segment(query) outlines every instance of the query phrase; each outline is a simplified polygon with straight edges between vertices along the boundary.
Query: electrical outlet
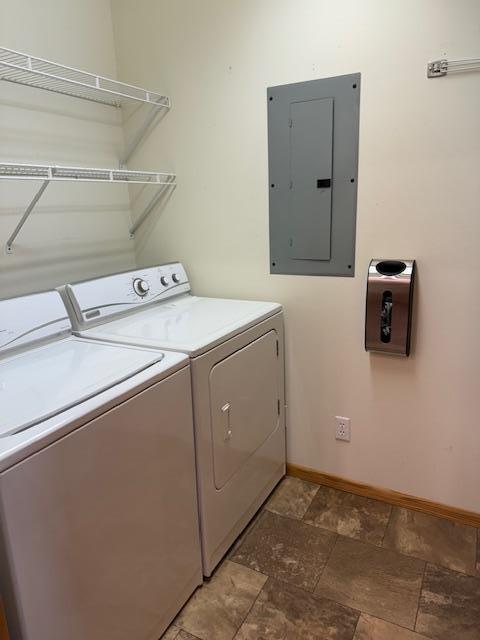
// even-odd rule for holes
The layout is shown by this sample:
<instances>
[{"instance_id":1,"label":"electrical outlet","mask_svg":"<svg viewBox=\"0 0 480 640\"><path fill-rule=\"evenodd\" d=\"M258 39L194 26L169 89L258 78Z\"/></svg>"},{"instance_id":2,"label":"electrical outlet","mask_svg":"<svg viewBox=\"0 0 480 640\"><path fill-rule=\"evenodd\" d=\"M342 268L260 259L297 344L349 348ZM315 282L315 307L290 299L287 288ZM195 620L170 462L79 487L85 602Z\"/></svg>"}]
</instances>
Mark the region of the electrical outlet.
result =
<instances>
[{"instance_id":1,"label":"electrical outlet","mask_svg":"<svg viewBox=\"0 0 480 640\"><path fill-rule=\"evenodd\" d=\"M350 418L338 416L336 416L336 428L335 439L349 442L351 438L350 425Z\"/></svg>"}]
</instances>

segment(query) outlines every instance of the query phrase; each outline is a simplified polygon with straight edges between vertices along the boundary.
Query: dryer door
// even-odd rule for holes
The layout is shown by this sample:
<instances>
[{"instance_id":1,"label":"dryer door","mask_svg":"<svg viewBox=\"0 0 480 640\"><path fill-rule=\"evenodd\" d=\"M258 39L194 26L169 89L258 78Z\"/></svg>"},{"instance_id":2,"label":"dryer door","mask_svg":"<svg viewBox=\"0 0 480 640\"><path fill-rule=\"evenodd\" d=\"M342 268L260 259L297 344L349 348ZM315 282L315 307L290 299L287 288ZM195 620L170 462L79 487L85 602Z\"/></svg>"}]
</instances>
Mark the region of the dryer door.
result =
<instances>
[{"instance_id":1,"label":"dryer door","mask_svg":"<svg viewBox=\"0 0 480 640\"><path fill-rule=\"evenodd\" d=\"M272 330L243 348L213 366L210 373L210 396L212 416L212 431L215 487L220 490L246 461L266 440L279 424L279 364L277 352L277 333Z\"/></svg>"}]
</instances>

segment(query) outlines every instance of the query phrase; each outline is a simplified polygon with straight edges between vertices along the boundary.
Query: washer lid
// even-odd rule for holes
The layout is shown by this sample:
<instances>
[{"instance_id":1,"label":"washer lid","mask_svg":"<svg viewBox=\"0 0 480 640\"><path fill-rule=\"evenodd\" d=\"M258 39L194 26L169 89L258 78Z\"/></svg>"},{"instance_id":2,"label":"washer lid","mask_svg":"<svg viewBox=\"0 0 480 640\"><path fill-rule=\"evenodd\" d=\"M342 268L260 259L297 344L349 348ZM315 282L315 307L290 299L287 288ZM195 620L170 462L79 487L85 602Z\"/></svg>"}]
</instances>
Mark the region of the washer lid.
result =
<instances>
[{"instance_id":1,"label":"washer lid","mask_svg":"<svg viewBox=\"0 0 480 640\"><path fill-rule=\"evenodd\" d=\"M265 319L281 311L282 307L278 303L198 297L187 294L176 297L168 302L158 303L125 317L104 324L80 333L86 337L180 351L192 356L196 356Z\"/></svg>"},{"instance_id":2,"label":"washer lid","mask_svg":"<svg viewBox=\"0 0 480 640\"><path fill-rule=\"evenodd\" d=\"M77 338L69 337L13 356L0 361L0 437L4 437L32 426L69 408L127 379L164 358L164 354L137 348L92 342Z\"/></svg>"},{"instance_id":3,"label":"washer lid","mask_svg":"<svg viewBox=\"0 0 480 640\"><path fill-rule=\"evenodd\" d=\"M57 291L47 291L8 299L0 300L0 356L13 349L25 348L35 343L53 339L71 334L71 324L60 295Z\"/></svg>"}]
</instances>

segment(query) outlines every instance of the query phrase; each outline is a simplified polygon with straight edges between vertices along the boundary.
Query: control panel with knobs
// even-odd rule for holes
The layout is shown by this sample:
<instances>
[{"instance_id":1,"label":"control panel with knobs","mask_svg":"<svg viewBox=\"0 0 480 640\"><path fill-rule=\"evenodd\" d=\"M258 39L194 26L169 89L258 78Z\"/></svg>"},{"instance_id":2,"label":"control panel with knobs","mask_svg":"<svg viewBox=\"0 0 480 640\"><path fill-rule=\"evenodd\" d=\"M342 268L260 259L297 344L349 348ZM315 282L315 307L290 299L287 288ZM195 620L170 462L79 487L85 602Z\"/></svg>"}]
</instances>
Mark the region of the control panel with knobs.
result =
<instances>
[{"instance_id":1,"label":"control panel with knobs","mask_svg":"<svg viewBox=\"0 0 480 640\"><path fill-rule=\"evenodd\" d=\"M146 295L150 291L150 287L147 281L141 278L135 278L133 281L133 288L136 294L142 297Z\"/></svg>"},{"instance_id":2,"label":"control panel with knobs","mask_svg":"<svg viewBox=\"0 0 480 640\"><path fill-rule=\"evenodd\" d=\"M77 328L83 328L97 324L138 307L166 300L190 292L190 285L187 274L182 264L177 262L142 268L69 285L65 285L68 295L74 302L78 319L76 323Z\"/></svg>"}]
</instances>

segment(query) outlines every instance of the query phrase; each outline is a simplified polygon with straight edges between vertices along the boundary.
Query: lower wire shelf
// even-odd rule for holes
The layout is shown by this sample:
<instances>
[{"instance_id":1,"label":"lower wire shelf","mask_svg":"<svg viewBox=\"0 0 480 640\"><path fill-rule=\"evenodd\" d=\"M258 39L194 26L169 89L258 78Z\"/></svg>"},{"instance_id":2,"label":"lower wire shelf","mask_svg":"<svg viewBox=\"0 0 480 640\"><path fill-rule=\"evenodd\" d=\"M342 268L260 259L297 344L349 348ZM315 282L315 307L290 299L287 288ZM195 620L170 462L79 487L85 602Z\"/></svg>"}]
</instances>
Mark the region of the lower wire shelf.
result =
<instances>
[{"instance_id":1,"label":"lower wire shelf","mask_svg":"<svg viewBox=\"0 0 480 640\"><path fill-rule=\"evenodd\" d=\"M0 163L0 180L19 180L42 181L41 185L23 214L19 222L6 242L6 252L11 254L14 241L47 187L50 183L63 181L117 184L142 184L157 187L157 191L149 203L130 228L130 235L133 236L138 228L157 204L166 189L176 188L176 174L163 172L150 172L120 169L93 168L50 165L10 163Z\"/></svg>"}]
</instances>

